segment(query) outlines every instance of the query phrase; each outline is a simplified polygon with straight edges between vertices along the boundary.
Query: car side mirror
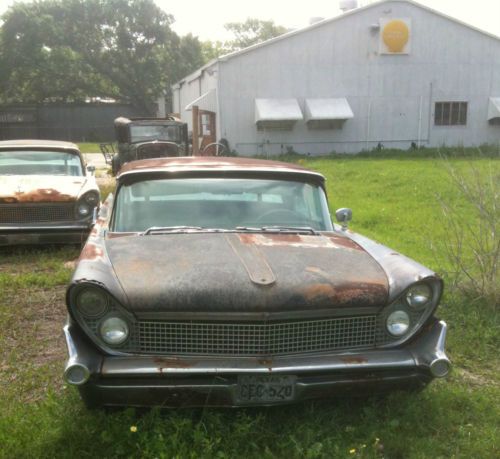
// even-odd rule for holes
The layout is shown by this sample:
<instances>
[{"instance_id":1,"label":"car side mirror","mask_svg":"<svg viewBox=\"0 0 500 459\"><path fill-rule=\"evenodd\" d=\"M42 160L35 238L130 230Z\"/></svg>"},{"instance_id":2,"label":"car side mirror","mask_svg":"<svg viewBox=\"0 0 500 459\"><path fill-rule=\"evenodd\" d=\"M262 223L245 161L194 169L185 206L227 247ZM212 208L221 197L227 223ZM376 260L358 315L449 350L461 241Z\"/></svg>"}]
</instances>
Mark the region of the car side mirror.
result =
<instances>
[{"instance_id":1,"label":"car side mirror","mask_svg":"<svg viewBox=\"0 0 500 459\"><path fill-rule=\"evenodd\" d=\"M335 213L336 218L338 222L342 224L342 230L345 231L348 227L348 222L352 220L352 210L349 208L339 208Z\"/></svg>"},{"instance_id":2,"label":"car side mirror","mask_svg":"<svg viewBox=\"0 0 500 459\"><path fill-rule=\"evenodd\" d=\"M87 171L92 175L96 174L95 173L96 167L93 165L88 165L87 167Z\"/></svg>"}]
</instances>

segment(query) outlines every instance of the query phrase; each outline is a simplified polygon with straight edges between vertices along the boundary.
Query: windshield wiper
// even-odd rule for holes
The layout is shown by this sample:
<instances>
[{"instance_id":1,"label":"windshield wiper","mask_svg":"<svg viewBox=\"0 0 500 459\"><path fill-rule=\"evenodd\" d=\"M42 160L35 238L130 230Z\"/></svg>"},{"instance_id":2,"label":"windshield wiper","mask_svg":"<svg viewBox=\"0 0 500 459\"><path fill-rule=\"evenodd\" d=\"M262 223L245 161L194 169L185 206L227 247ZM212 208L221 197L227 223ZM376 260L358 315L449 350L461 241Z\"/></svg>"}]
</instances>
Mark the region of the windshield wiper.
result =
<instances>
[{"instance_id":1,"label":"windshield wiper","mask_svg":"<svg viewBox=\"0 0 500 459\"><path fill-rule=\"evenodd\" d=\"M309 226L290 226L272 225L274 226L251 227L239 226L235 228L238 231L256 232L271 233L296 234L302 233L315 235L319 234L315 229Z\"/></svg>"},{"instance_id":2,"label":"windshield wiper","mask_svg":"<svg viewBox=\"0 0 500 459\"><path fill-rule=\"evenodd\" d=\"M145 230L145 231L139 234L143 236L148 235L160 234L175 233L183 233L192 231L195 232L229 232L230 230L223 229L217 228L207 228L196 226L180 226L158 227L154 226Z\"/></svg>"}]
</instances>

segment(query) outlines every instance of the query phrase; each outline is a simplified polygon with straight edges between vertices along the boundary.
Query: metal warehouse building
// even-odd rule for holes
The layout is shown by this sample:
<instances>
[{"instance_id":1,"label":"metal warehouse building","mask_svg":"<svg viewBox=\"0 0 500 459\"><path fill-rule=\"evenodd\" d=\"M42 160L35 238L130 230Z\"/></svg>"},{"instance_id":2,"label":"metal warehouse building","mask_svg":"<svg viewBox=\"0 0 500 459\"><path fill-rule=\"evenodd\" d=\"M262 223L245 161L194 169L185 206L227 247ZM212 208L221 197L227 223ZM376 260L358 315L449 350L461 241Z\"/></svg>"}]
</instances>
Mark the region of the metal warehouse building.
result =
<instances>
[{"instance_id":1,"label":"metal warehouse building","mask_svg":"<svg viewBox=\"0 0 500 459\"><path fill-rule=\"evenodd\" d=\"M349 11L340 16L325 20L212 61L173 86L173 110L188 122L200 147L219 139L227 139L231 148L243 155L284 153L290 151L314 155L335 152L358 152L379 146L406 149L412 146L471 146L500 143L500 38L458 21L412 1L381 1Z\"/></svg>"}]
</instances>

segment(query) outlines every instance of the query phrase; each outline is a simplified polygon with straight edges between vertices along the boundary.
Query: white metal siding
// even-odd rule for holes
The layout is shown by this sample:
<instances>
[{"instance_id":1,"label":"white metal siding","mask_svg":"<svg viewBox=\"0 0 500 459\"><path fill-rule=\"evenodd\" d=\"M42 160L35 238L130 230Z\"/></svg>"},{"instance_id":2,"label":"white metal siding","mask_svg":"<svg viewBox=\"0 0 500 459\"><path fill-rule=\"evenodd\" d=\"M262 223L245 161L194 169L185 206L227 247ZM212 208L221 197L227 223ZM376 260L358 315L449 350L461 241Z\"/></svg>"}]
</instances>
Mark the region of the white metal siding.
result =
<instances>
[{"instance_id":1,"label":"white metal siding","mask_svg":"<svg viewBox=\"0 0 500 459\"><path fill-rule=\"evenodd\" d=\"M405 2L391 2L357 12L346 17L258 48L220 63L219 73L220 85L219 104L222 117L221 136L229 140L231 147L243 154L285 152L288 147L302 153L356 152L366 148L374 148L380 141L385 147L407 148L414 142L429 146L492 143L500 141L500 127L488 125L487 118L489 96L500 95L500 41L429 11ZM297 98L303 110L305 98L346 97L354 113L354 118L345 122L341 130L309 131L304 122L298 122L292 132L258 132L254 120L255 98ZM379 32L369 27L385 16L412 18L412 52L408 55L378 55ZM434 101L468 101L467 126L433 126Z\"/></svg>"}]
</instances>

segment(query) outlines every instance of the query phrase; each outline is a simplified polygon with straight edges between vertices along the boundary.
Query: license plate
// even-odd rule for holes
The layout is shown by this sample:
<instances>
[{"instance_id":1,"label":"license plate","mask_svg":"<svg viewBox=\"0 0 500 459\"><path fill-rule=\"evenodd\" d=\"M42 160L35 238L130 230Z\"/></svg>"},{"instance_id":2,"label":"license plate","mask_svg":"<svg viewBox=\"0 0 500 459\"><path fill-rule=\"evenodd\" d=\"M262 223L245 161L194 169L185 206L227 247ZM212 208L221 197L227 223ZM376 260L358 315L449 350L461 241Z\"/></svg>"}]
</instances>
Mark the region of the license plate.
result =
<instances>
[{"instance_id":1,"label":"license plate","mask_svg":"<svg viewBox=\"0 0 500 459\"><path fill-rule=\"evenodd\" d=\"M238 402L253 403L260 403L281 402L293 400L295 396L295 388L296 376L272 375L241 375L238 377L237 398Z\"/></svg>"}]
</instances>

